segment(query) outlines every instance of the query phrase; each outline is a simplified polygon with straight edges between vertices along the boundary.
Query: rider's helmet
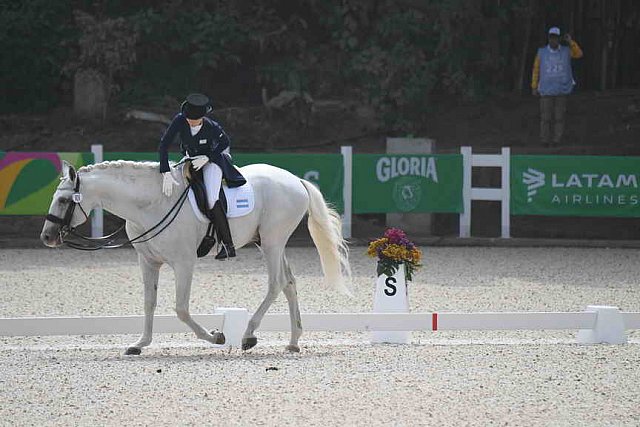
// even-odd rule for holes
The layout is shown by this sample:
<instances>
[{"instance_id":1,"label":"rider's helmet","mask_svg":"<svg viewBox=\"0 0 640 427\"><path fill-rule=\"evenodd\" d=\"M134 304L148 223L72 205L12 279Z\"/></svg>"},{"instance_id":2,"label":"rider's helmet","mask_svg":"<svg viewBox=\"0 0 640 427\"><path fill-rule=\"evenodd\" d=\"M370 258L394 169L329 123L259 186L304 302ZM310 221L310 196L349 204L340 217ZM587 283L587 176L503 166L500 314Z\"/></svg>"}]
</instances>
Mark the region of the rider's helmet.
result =
<instances>
[{"instance_id":1,"label":"rider's helmet","mask_svg":"<svg viewBox=\"0 0 640 427\"><path fill-rule=\"evenodd\" d=\"M201 118L211 111L212 111L212 107L210 99L206 95L198 93L188 94L185 101L181 104L181 111L185 117L192 120L196 120Z\"/></svg>"}]
</instances>

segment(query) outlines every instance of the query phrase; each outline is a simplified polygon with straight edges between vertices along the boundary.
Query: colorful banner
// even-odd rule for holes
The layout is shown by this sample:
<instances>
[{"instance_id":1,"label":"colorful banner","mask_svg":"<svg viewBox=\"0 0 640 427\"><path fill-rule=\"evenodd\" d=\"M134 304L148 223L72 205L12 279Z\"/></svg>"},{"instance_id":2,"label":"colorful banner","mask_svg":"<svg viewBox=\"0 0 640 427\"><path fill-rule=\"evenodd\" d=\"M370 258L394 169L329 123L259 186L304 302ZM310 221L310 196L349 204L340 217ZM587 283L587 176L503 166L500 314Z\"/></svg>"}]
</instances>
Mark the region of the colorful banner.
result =
<instances>
[{"instance_id":1,"label":"colorful banner","mask_svg":"<svg viewBox=\"0 0 640 427\"><path fill-rule=\"evenodd\" d=\"M640 217L640 157L575 156L523 156L511 156L511 215L580 216Z\"/></svg>"},{"instance_id":2,"label":"colorful banner","mask_svg":"<svg viewBox=\"0 0 640 427\"><path fill-rule=\"evenodd\" d=\"M394 155L361 154L353 156L353 213L427 212L444 212L459 213L463 211L462 194L462 156L457 154L451 155Z\"/></svg>"},{"instance_id":3,"label":"colorful banner","mask_svg":"<svg viewBox=\"0 0 640 427\"><path fill-rule=\"evenodd\" d=\"M0 152L0 215L43 215L47 213L50 205L52 196L58 185L63 159L77 167L93 162L93 155L89 153L5 152L4 152Z\"/></svg>"},{"instance_id":4,"label":"colorful banner","mask_svg":"<svg viewBox=\"0 0 640 427\"><path fill-rule=\"evenodd\" d=\"M47 213L53 193L59 182L62 160L66 160L78 167L93 162L93 153L42 153L0 152L0 215L43 215ZM254 163L267 163L284 169L319 186L326 200L332 204L340 213L343 209L342 193L343 183L343 167L341 154L254 154L236 153L233 162L239 167ZM112 160L157 161L157 152L104 152L104 160ZM182 156L178 153L170 153L170 159L177 162Z\"/></svg>"}]
</instances>

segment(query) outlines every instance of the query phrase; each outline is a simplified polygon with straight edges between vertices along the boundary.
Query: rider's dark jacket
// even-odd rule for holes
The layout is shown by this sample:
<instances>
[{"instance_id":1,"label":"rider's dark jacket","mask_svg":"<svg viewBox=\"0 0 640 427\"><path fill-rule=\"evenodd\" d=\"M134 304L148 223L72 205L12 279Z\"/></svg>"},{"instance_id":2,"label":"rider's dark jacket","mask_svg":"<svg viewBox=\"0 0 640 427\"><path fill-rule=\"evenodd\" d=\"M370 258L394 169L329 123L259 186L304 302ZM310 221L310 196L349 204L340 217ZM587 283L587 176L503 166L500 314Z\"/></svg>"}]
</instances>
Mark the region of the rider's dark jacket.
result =
<instances>
[{"instance_id":1,"label":"rider's dark jacket","mask_svg":"<svg viewBox=\"0 0 640 427\"><path fill-rule=\"evenodd\" d=\"M246 181L239 171L234 167L228 154L222 152L230 146L230 141L227 135L218 123L204 116L202 127L195 135L191 135L190 127L183 113L178 113L173 119L162 138L159 146L160 168L161 173L169 171L168 152L169 147L175 143L179 143L183 155L187 155L191 157L199 155L206 155L210 161L218 165L221 169L228 186L235 187L243 185Z\"/></svg>"}]
</instances>

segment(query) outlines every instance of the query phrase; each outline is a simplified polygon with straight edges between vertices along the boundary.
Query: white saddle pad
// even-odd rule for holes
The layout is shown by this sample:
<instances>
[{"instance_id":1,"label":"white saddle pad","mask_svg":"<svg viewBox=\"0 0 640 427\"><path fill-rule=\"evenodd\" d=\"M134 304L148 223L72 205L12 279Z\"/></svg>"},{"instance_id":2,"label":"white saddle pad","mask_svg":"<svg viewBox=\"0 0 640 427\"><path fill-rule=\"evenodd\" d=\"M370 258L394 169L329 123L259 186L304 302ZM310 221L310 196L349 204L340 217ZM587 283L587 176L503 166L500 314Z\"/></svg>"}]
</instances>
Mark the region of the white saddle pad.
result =
<instances>
[{"instance_id":1,"label":"white saddle pad","mask_svg":"<svg viewBox=\"0 0 640 427\"><path fill-rule=\"evenodd\" d=\"M228 218L233 218L245 216L252 212L255 206L255 198L253 188L251 184L248 182L242 186L234 188L228 188L227 186L223 186L227 201L228 208L227 215ZM197 205L195 196L191 188L189 189L188 196L192 209L198 220L204 223L208 223L210 222L208 218L202 214Z\"/></svg>"}]
</instances>

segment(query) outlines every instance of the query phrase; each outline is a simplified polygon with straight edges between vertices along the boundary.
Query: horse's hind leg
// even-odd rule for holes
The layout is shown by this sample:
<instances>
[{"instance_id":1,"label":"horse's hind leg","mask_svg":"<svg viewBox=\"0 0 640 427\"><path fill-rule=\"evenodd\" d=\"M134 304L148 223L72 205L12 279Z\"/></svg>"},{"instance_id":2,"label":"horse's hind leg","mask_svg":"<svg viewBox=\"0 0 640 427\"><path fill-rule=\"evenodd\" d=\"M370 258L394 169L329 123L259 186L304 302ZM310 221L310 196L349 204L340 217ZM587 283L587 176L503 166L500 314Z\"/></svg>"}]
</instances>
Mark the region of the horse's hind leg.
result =
<instances>
[{"instance_id":1,"label":"horse's hind leg","mask_svg":"<svg viewBox=\"0 0 640 427\"><path fill-rule=\"evenodd\" d=\"M302 327L295 278L293 275L285 255L283 257L283 261L284 271L287 279L287 283L283 290L288 302L291 322L291 337L289 345L285 348L292 352L299 352L300 350L298 345L298 341L302 333Z\"/></svg>"},{"instance_id":2,"label":"horse's hind leg","mask_svg":"<svg viewBox=\"0 0 640 427\"><path fill-rule=\"evenodd\" d=\"M283 261L284 245L262 247L267 262L268 276L268 291L263 301L251 318L242 340L242 349L247 350L253 347L257 344L257 339L254 334L266 312L275 300L286 284L286 275L284 271Z\"/></svg>"},{"instance_id":3,"label":"horse's hind leg","mask_svg":"<svg viewBox=\"0 0 640 427\"><path fill-rule=\"evenodd\" d=\"M176 311L178 318L192 329L198 338L205 340L214 344L224 344L224 336L220 333L211 334L192 318L189 311L189 303L194 264L192 263L182 263L174 266L176 286Z\"/></svg>"},{"instance_id":4,"label":"horse's hind leg","mask_svg":"<svg viewBox=\"0 0 640 427\"><path fill-rule=\"evenodd\" d=\"M139 264L141 269L144 288L144 328L143 333L139 340L126 349L125 355L137 355L141 353L141 348L147 346L152 342L153 319L157 301L157 290L159 275L159 271L161 264L148 260L139 254Z\"/></svg>"}]
</instances>

